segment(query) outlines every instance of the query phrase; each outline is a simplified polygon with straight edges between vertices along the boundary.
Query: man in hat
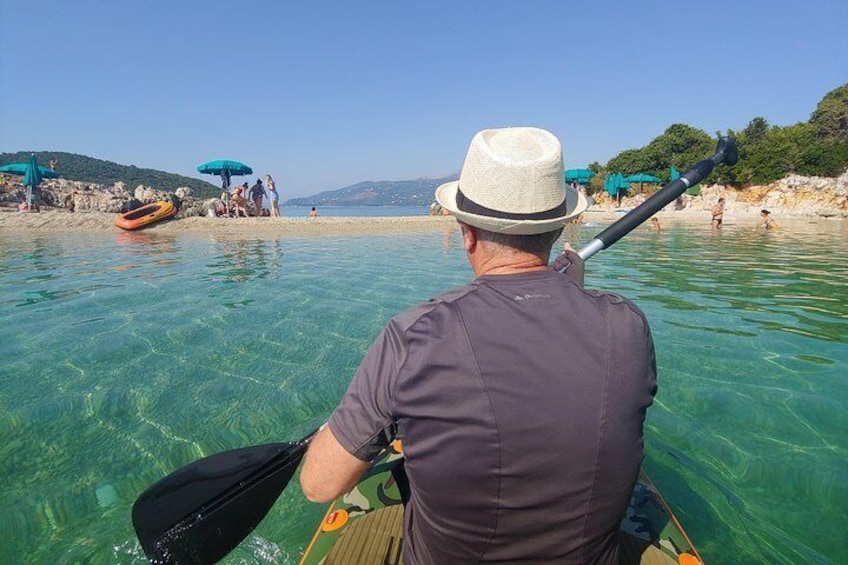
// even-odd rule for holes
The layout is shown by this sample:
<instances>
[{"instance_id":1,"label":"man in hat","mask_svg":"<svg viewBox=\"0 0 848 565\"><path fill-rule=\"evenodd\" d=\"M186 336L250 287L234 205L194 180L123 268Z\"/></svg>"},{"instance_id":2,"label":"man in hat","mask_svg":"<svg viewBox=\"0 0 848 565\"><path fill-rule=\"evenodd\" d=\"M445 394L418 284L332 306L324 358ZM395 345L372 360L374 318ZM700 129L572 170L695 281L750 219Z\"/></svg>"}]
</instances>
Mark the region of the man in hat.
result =
<instances>
[{"instance_id":1,"label":"man in hat","mask_svg":"<svg viewBox=\"0 0 848 565\"><path fill-rule=\"evenodd\" d=\"M457 219L474 281L394 317L368 351L342 400L310 445L300 478L305 495L312 501L327 501L350 489L390 440L402 438L409 491L405 507L403 558L406 565L503 562L522 563L618 563L618 530L629 501L643 456L643 421L656 389L656 366L650 330L642 311L621 296L582 289L582 262L575 252L565 252L550 269L547 262L566 221L587 209L586 198L565 185L561 145L553 134L537 128L509 128L481 131L472 140L458 181L439 186L435 199Z\"/></svg>"}]
</instances>

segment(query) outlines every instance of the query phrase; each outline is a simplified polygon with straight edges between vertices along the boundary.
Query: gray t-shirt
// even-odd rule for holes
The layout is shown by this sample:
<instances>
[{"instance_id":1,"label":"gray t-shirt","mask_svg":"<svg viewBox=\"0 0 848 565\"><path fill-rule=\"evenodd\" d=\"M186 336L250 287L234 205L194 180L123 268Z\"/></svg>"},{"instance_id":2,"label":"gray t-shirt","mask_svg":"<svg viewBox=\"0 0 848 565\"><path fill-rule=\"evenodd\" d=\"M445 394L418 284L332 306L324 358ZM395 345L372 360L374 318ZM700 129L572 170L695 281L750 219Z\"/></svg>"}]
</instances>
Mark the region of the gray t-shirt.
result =
<instances>
[{"instance_id":1,"label":"gray t-shirt","mask_svg":"<svg viewBox=\"0 0 848 565\"><path fill-rule=\"evenodd\" d=\"M344 448L361 460L372 460L386 443L385 431L397 424L402 432L411 495L405 514L404 562L410 565L500 562L601 563L618 561L618 525L625 511L643 458L643 421L656 389L656 368L653 344L647 321L639 309L621 296L582 289L563 275L551 270L517 275L485 276L394 317L369 349L343 399L328 421L331 429Z\"/></svg>"}]
</instances>

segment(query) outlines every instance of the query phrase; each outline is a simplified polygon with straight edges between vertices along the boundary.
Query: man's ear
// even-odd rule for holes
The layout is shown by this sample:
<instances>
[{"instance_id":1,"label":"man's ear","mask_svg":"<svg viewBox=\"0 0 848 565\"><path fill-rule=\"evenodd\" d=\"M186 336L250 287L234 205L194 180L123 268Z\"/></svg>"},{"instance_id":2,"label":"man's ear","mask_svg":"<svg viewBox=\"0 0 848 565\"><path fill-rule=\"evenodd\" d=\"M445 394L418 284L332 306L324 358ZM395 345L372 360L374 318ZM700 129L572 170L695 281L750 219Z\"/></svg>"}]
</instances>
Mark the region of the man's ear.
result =
<instances>
[{"instance_id":1,"label":"man's ear","mask_svg":"<svg viewBox=\"0 0 848 565\"><path fill-rule=\"evenodd\" d=\"M478 241L476 228L462 222L458 222L462 233L464 247L467 253L473 253L476 249Z\"/></svg>"}]
</instances>

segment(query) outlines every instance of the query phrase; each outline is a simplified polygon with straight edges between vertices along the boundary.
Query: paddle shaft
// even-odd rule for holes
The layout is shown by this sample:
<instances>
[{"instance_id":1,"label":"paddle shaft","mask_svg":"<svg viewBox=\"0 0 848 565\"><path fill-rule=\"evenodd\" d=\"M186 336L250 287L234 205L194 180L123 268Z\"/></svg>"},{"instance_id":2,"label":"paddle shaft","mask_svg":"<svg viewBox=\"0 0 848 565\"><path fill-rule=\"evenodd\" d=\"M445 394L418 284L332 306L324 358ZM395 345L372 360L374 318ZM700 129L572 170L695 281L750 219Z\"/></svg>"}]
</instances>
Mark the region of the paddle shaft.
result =
<instances>
[{"instance_id":1,"label":"paddle shaft","mask_svg":"<svg viewBox=\"0 0 848 565\"><path fill-rule=\"evenodd\" d=\"M733 165L738 161L738 155L735 143L732 138L724 137L719 140L715 154L709 158L698 162L678 179L665 186L641 204L601 232L590 242L579 250L578 254L584 261L604 249L609 247L681 195L689 188L696 185L712 172L715 166L722 164Z\"/></svg>"}]
</instances>

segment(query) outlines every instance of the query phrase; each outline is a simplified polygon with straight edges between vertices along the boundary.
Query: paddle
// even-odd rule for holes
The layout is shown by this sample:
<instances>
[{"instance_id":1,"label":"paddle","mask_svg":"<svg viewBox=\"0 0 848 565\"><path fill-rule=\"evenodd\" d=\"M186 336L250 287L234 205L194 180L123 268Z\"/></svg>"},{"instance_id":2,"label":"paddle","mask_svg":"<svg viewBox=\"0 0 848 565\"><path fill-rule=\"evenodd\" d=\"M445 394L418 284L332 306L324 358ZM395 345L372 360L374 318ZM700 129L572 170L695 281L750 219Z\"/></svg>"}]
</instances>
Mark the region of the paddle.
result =
<instances>
[{"instance_id":1,"label":"paddle","mask_svg":"<svg viewBox=\"0 0 848 565\"><path fill-rule=\"evenodd\" d=\"M298 466L314 433L297 442L270 444L232 450L201 459L181 468L157 482L142 493L133 506L132 521L141 546L152 564L200 564L215 563L239 544L262 520L288 483Z\"/></svg>"},{"instance_id":2,"label":"paddle","mask_svg":"<svg viewBox=\"0 0 848 565\"><path fill-rule=\"evenodd\" d=\"M676 180L665 186L641 204L601 232L590 242L578 251L579 256L585 260L602 250L610 246L656 213L669 203L680 196L687 189L701 182L717 165L724 164L732 167L738 160L738 152L734 139L727 137L723 137L719 139L715 154L707 159L700 161Z\"/></svg>"},{"instance_id":3,"label":"paddle","mask_svg":"<svg viewBox=\"0 0 848 565\"><path fill-rule=\"evenodd\" d=\"M217 454L194 462L177 470L144 491L134 504L132 514L133 524L144 552L153 564L201 564L214 563L235 548L262 520L290 480L304 455L314 432L297 442L274 444L243 448ZM735 143L730 138L721 138L714 156L702 161L602 232L578 253L584 260L614 243L674 199L708 175L718 163L735 164L737 157Z\"/></svg>"}]
</instances>

